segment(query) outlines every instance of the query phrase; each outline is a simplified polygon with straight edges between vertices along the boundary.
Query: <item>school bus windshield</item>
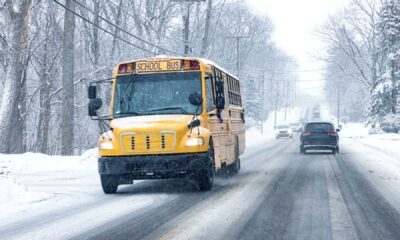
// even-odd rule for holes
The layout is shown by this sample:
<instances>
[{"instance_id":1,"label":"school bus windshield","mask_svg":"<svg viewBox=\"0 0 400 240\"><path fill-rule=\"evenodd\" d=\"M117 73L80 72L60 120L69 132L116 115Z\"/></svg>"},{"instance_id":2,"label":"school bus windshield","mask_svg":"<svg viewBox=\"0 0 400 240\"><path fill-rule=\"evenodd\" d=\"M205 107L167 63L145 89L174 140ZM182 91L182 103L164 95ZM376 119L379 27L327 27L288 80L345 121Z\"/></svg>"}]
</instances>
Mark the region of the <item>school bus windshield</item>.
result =
<instances>
[{"instance_id":1,"label":"school bus windshield","mask_svg":"<svg viewBox=\"0 0 400 240\"><path fill-rule=\"evenodd\" d=\"M201 94L201 72L180 72L177 73L136 74L127 76L121 76L117 77L116 82L114 98L114 118L118 118L131 116L150 115L177 114L187 114L191 115L195 113L197 108L188 101L188 96L192 93L197 92ZM200 106L198 113L203 112Z\"/></svg>"}]
</instances>

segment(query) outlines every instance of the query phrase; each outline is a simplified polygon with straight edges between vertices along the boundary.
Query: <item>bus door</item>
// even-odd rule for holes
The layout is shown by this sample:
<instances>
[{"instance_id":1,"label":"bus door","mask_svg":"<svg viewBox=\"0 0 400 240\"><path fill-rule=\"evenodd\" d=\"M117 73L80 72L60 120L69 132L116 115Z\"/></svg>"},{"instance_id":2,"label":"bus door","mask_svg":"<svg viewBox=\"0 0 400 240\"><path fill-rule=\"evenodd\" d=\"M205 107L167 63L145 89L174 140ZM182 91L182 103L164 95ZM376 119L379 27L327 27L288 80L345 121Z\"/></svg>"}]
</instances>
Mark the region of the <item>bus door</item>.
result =
<instances>
[{"instance_id":1,"label":"bus door","mask_svg":"<svg viewBox=\"0 0 400 240\"><path fill-rule=\"evenodd\" d=\"M224 93L218 93L217 86L217 81L224 81L222 76L222 72L217 69L213 68L212 72L207 73L206 77L207 97L208 108L209 122L210 129L212 133L215 155L215 164L217 170L221 168L222 164L226 163L227 157L226 150L226 146L228 142L228 130L229 132L228 123L228 118L229 120L228 111L225 109L220 111L216 109L217 96L221 96L225 97Z\"/></svg>"}]
</instances>

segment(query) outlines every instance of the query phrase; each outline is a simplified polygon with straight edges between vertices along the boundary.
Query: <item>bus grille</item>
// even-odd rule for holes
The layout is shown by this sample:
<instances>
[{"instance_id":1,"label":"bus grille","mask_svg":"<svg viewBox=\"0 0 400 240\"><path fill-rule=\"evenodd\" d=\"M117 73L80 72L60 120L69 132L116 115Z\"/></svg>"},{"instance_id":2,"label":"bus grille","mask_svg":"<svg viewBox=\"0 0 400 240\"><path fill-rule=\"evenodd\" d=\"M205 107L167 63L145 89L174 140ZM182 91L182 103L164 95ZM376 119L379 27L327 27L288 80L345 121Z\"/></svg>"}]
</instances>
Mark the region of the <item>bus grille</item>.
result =
<instances>
[{"instance_id":1,"label":"bus grille","mask_svg":"<svg viewBox=\"0 0 400 240\"><path fill-rule=\"evenodd\" d=\"M128 133L121 135L121 141L122 147L125 152L132 153L152 153L169 152L174 150L176 142L175 132L161 132L157 133Z\"/></svg>"}]
</instances>

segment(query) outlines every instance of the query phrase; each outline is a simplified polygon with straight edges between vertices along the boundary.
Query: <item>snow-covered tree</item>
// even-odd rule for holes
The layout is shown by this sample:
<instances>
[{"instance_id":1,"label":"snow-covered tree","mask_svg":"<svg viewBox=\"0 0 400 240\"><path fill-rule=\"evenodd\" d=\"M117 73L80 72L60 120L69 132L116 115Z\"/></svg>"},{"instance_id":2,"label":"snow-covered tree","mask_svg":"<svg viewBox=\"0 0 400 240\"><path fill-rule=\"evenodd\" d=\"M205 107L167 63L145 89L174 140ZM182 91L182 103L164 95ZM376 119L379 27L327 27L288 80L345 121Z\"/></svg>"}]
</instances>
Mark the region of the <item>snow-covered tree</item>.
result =
<instances>
[{"instance_id":1,"label":"snow-covered tree","mask_svg":"<svg viewBox=\"0 0 400 240\"><path fill-rule=\"evenodd\" d=\"M378 55L384 64L383 68L382 75L378 77L376 86L373 92L371 107L375 114L382 116L388 114L395 114L399 112L399 106L400 68L400 1L396 0L388 0L383 3L381 8L377 25L379 39L378 44Z\"/></svg>"},{"instance_id":2,"label":"snow-covered tree","mask_svg":"<svg viewBox=\"0 0 400 240\"><path fill-rule=\"evenodd\" d=\"M244 89L245 98L244 99L244 103L246 111L246 119L250 120L250 122L256 123L258 126L264 120L263 117L262 112L263 114L261 98L262 99L261 93L262 94L260 85L261 81L256 81L253 79L249 81L249 82Z\"/></svg>"}]
</instances>

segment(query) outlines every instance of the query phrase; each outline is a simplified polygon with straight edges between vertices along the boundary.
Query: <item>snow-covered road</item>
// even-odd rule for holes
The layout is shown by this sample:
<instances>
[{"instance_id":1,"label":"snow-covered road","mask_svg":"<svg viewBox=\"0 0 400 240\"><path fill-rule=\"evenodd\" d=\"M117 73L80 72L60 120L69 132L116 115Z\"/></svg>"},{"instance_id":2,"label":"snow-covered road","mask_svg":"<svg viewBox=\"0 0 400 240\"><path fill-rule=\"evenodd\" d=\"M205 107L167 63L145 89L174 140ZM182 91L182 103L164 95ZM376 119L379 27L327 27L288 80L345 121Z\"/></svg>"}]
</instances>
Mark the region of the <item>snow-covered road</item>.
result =
<instances>
[{"instance_id":1,"label":"snow-covered road","mask_svg":"<svg viewBox=\"0 0 400 240\"><path fill-rule=\"evenodd\" d=\"M400 159L367 146L350 138L342 138L340 155L322 154L298 155L298 138L293 140L284 139L280 140L269 139L250 148L242 158L242 170L238 176L221 176L217 178L215 187L210 192L198 192L186 181L180 180L158 181L139 181L131 186L122 186L117 195L103 195L99 186L97 172L89 157L81 159L75 163L82 171L67 170L58 172L56 168L51 168L41 173L30 176L21 165L19 169L25 176L18 176L18 171L9 169L8 178L15 177L31 190L39 194L39 202L20 201L18 207L3 202L0 226L0 239L149 239L298 239L345 239L364 238L400 239ZM28 192L21 191L22 196Z\"/></svg>"}]
</instances>

